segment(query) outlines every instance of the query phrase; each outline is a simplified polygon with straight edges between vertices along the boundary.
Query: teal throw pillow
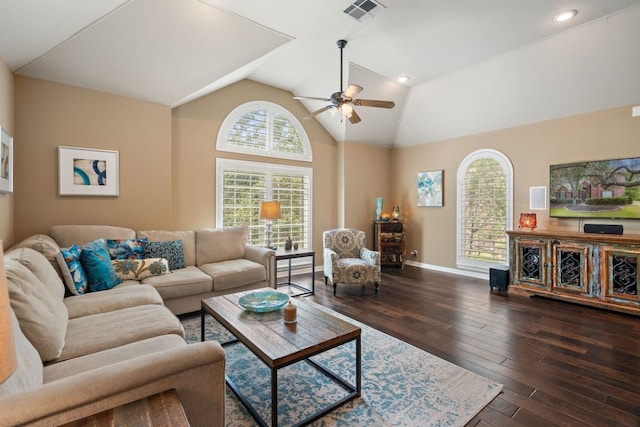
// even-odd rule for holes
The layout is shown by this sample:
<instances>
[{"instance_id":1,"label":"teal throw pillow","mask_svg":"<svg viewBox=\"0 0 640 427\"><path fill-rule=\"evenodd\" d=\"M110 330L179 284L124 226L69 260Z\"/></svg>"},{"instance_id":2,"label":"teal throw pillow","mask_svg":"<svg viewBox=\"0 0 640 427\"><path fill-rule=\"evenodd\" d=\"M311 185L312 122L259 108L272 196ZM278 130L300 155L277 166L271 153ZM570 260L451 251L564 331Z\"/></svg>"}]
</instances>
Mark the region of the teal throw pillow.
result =
<instances>
[{"instance_id":1,"label":"teal throw pillow","mask_svg":"<svg viewBox=\"0 0 640 427\"><path fill-rule=\"evenodd\" d=\"M81 250L75 244L68 248L59 250L68 270L68 276L66 271L62 270L65 281L70 291L76 295L81 295L87 292L88 283L86 275L80 261ZM61 269L64 266L60 265Z\"/></svg>"},{"instance_id":2,"label":"teal throw pillow","mask_svg":"<svg viewBox=\"0 0 640 427\"><path fill-rule=\"evenodd\" d=\"M142 238L140 239L107 239L106 241L110 256L112 260L137 259L144 259L144 252L143 241L147 241L147 238Z\"/></svg>"},{"instance_id":3,"label":"teal throw pillow","mask_svg":"<svg viewBox=\"0 0 640 427\"><path fill-rule=\"evenodd\" d=\"M111 289L122 281L116 274L104 239L99 239L81 246L80 261L87 276L88 286L89 292L101 291Z\"/></svg>"},{"instance_id":4,"label":"teal throw pillow","mask_svg":"<svg viewBox=\"0 0 640 427\"><path fill-rule=\"evenodd\" d=\"M182 240L174 240L170 241L149 241L143 242L145 254L145 258L163 258L168 261L170 270L174 270L186 268L186 264L184 258L183 244Z\"/></svg>"}]
</instances>

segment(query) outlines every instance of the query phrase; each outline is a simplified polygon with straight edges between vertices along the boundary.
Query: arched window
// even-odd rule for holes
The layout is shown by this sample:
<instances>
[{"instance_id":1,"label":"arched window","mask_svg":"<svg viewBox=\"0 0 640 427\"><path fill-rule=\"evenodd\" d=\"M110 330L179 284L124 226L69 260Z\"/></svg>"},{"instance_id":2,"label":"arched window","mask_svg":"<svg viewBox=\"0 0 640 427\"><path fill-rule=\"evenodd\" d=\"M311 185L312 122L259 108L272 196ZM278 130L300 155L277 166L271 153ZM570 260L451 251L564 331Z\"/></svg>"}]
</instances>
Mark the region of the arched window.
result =
<instances>
[{"instance_id":1,"label":"arched window","mask_svg":"<svg viewBox=\"0 0 640 427\"><path fill-rule=\"evenodd\" d=\"M216 225L220 227L240 225L250 226L250 243L260 245L265 244L265 221L259 218L260 202L271 200L281 202L281 218L273 222L273 244L281 248L288 236L302 247L312 247L312 168L279 163L250 161L218 158L216 164ZM245 103L232 111L222 123L217 140L217 150L311 162L312 152L308 137L300 123L290 112L275 104L263 101Z\"/></svg>"},{"instance_id":2,"label":"arched window","mask_svg":"<svg viewBox=\"0 0 640 427\"><path fill-rule=\"evenodd\" d=\"M502 152L489 149L474 151L463 160L458 170L457 184L457 264L459 268L488 272L490 267L508 264L508 238L506 231L512 229L513 169L510 161Z\"/></svg>"},{"instance_id":3,"label":"arched window","mask_svg":"<svg viewBox=\"0 0 640 427\"><path fill-rule=\"evenodd\" d=\"M311 162L313 157L308 137L302 126L295 116L287 110L276 104L264 101L255 101L240 105L228 114L221 126L216 145L217 150L287 159L291 159Z\"/></svg>"}]
</instances>

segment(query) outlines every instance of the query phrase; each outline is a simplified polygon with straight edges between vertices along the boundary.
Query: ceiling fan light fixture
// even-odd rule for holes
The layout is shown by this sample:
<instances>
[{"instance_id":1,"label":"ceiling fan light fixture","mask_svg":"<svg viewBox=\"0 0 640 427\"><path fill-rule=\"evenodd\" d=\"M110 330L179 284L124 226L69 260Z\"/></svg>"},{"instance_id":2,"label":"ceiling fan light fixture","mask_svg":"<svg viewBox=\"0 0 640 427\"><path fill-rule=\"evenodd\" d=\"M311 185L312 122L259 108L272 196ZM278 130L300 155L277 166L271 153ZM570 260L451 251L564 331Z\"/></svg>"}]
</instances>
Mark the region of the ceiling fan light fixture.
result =
<instances>
[{"instance_id":1,"label":"ceiling fan light fixture","mask_svg":"<svg viewBox=\"0 0 640 427\"><path fill-rule=\"evenodd\" d=\"M552 19L555 22L563 22L567 21L571 19L577 15L577 10L566 10L555 15Z\"/></svg>"},{"instance_id":2,"label":"ceiling fan light fixture","mask_svg":"<svg viewBox=\"0 0 640 427\"><path fill-rule=\"evenodd\" d=\"M351 117L353 113L353 107L349 104L343 104L341 107L343 117L348 119L351 118Z\"/></svg>"}]
</instances>

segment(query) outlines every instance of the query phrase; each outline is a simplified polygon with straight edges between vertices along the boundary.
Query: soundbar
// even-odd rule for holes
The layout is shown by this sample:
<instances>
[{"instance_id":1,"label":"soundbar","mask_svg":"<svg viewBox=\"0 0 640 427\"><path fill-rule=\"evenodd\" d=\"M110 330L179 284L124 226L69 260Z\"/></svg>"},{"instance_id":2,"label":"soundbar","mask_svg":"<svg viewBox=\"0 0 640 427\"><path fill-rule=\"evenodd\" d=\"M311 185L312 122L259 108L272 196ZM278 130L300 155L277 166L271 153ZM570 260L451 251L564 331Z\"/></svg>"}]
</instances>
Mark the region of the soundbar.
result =
<instances>
[{"instance_id":1,"label":"soundbar","mask_svg":"<svg viewBox=\"0 0 640 427\"><path fill-rule=\"evenodd\" d=\"M584 233L605 234L623 235L623 225L592 224L588 224L584 223Z\"/></svg>"}]
</instances>

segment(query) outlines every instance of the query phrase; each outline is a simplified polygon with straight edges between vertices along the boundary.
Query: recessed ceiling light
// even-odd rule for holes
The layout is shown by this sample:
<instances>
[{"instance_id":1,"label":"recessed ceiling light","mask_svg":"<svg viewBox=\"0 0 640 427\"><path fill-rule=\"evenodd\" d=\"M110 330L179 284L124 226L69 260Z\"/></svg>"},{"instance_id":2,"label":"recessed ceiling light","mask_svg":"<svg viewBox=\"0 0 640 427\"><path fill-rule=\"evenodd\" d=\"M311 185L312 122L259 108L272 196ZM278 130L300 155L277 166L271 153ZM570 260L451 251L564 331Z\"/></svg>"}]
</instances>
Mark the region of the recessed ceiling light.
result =
<instances>
[{"instance_id":1,"label":"recessed ceiling light","mask_svg":"<svg viewBox=\"0 0 640 427\"><path fill-rule=\"evenodd\" d=\"M397 79L397 82L401 83L405 83L409 81L410 79L410 77L405 75L401 76L400 75Z\"/></svg>"},{"instance_id":2,"label":"recessed ceiling light","mask_svg":"<svg viewBox=\"0 0 640 427\"><path fill-rule=\"evenodd\" d=\"M577 10L569 10L558 13L553 18L554 23L555 22L564 22L572 18L577 14Z\"/></svg>"}]
</instances>

